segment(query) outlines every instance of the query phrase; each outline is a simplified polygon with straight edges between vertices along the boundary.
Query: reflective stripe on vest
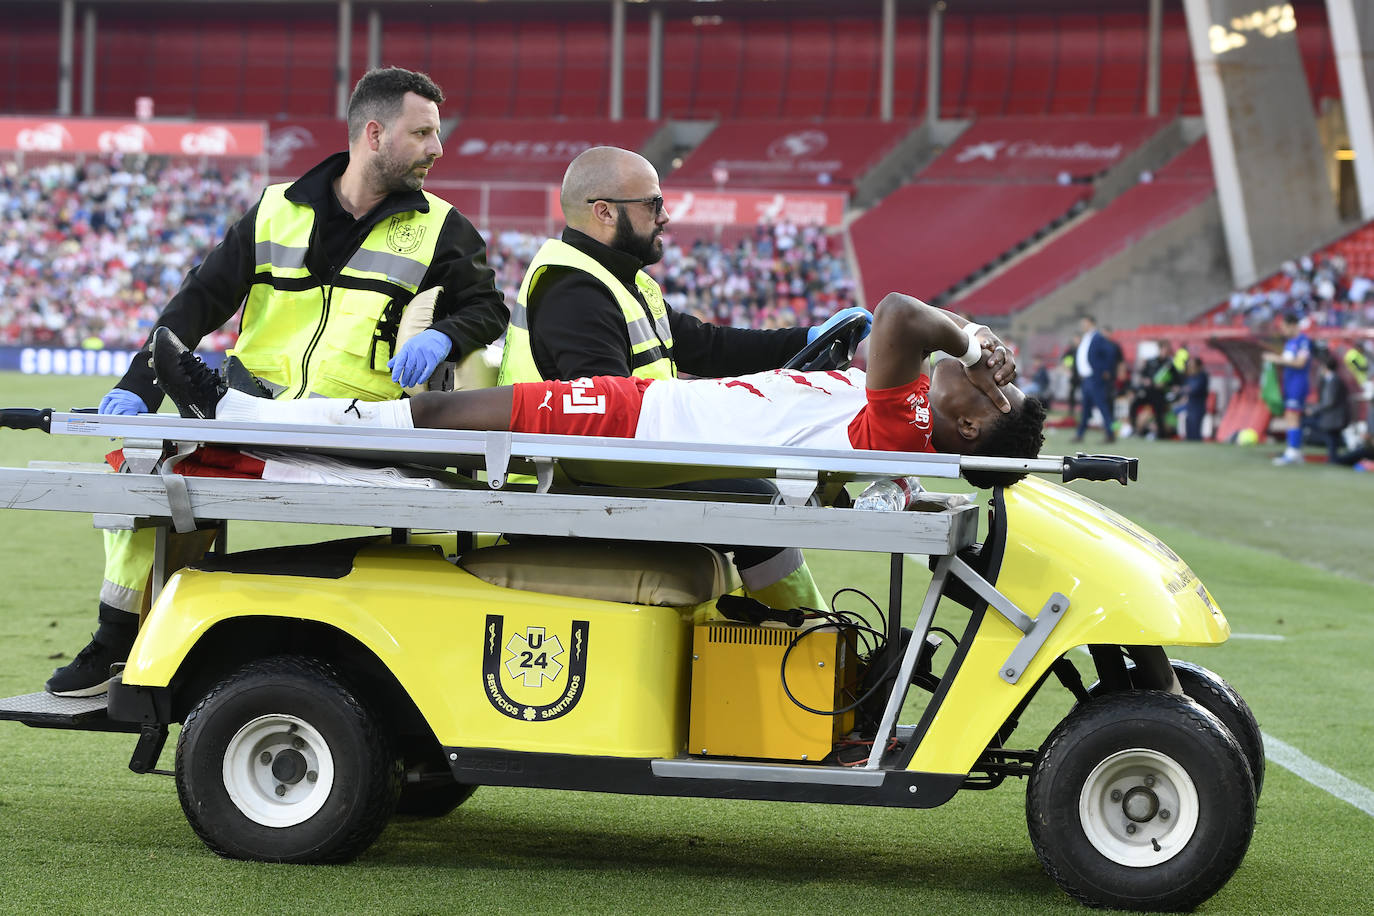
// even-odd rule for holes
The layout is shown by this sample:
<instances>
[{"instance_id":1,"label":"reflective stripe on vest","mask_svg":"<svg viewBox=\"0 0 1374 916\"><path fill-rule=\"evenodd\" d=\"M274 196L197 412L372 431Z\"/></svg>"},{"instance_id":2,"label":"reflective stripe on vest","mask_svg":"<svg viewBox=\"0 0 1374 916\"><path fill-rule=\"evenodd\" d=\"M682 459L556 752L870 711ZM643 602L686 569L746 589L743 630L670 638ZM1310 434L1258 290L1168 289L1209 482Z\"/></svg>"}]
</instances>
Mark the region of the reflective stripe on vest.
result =
<instances>
[{"instance_id":1,"label":"reflective stripe on vest","mask_svg":"<svg viewBox=\"0 0 1374 916\"><path fill-rule=\"evenodd\" d=\"M305 262L315 220L314 209L285 199L286 183L267 188L259 205L255 227L255 277L245 302L240 338L233 351L250 371L286 389L279 397L293 398L311 395L385 400L399 397L402 389L392 382L386 364L391 357L398 308L411 300L424 280L450 205L428 193L429 212L401 212L376 224L330 285L311 275Z\"/></svg>"},{"instance_id":2,"label":"reflective stripe on vest","mask_svg":"<svg viewBox=\"0 0 1374 916\"><path fill-rule=\"evenodd\" d=\"M595 259L558 239L550 239L545 242L528 267L511 313L498 385L541 380L541 375L534 360L529 332L529 303L532 291L549 267L566 267L583 271L603 284L614 297L626 322L631 348L629 362L632 376L646 378L671 378L676 376L676 368L672 358L673 341L661 290L655 281L641 270L636 273L635 282L649 309L607 269Z\"/></svg>"}]
</instances>

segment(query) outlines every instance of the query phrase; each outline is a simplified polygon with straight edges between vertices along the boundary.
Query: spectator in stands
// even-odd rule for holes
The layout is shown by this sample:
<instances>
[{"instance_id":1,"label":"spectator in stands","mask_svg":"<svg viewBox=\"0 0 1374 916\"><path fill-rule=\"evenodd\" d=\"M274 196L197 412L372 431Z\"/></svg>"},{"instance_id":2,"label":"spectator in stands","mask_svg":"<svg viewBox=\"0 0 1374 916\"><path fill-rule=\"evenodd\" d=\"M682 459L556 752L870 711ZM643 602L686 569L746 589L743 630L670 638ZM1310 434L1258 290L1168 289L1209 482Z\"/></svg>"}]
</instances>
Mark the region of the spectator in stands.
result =
<instances>
[{"instance_id":1,"label":"spectator in stands","mask_svg":"<svg viewBox=\"0 0 1374 916\"><path fill-rule=\"evenodd\" d=\"M1188 361L1187 371L1183 378L1182 385L1185 413L1185 439L1199 442L1202 438L1202 422L1207 410L1210 382L1210 378L1200 358L1193 355Z\"/></svg>"},{"instance_id":2,"label":"spectator in stands","mask_svg":"<svg viewBox=\"0 0 1374 916\"><path fill-rule=\"evenodd\" d=\"M493 282L482 239L464 216L439 198L420 190L441 149L438 105L444 99L441 89L422 73L392 68L368 71L356 85L348 106L348 150L329 157L292 184L272 185L185 280L156 321L193 347L227 320L247 298L236 357L282 398L347 396L379 401L399 397L403 387L424 383L443 359L460 357L497 339L509 313ZM125 659L137 632L138 615L153 561L153 530L106 532L106 567L98 607L99 626L90 643L46 683L49 693L89 697L106 691L112 665ZM100 401L103 414L142 414L162 403L145 346L116 387ZM398 346L399 309L413 299L433 310L426 327Z\"/></svg>"},{"instance_id":3,"label":"spectator in stands","mask_svg":"<svg viewBox=\"0 0 1374 916\"><path fill-rule=\"evenodd\" d=\"M1335 463L1343 442L1342 434L1350 419L1350 396L1345 382L1339 375L1337 358L1325 347L1317 353L1316 360L1320 368L1319 400L1312 412L1312 424L1320 439L1327 447L1328 461Z\"/></svg>"},{"instance_id":4,"label":"spectator in stands","mask_svg":"<svg viewBox=\"0 0 1374 916\"><path fill-rule=\"evenodd\" d=\"M1079 377L1082 397L1082 409L1079 423L1073 441L1081 442L1094 410L1101 415L1107 444L1115 441L1113 426L1113 401L1118 368L1121 362L1121 349L1115 342L1099 331L1094 317L1085 315L1080 320L1081 339L1075 354L1075 369Z\"/></svg>"},{"instance_id":5,"label":"spectator in stands","mask_svg":"<svg viewBox=\"0 0 1374 916\"><path fill-rule=\"evenodd\" d=\"M198 169L187 163L141 156L116 154L84 162L51 162L22 173L12 161L0 173L0 262L8 266L0 277L0 344L72 347L136 347L146 335L161 306L172 295L185 272L226 231L228 218L246 211L256 194L251 174L243 169L226 176L213 167Z\"/></svg>"},{"instance_id":6,"label":"spectator in stands","mask_svg":"<svg viewBox=\"0 0 1374 916\"><path fill-rule=\"evenodd\" d=\"M660 287L643 269L663 258L662 235L669 222L655 168L635 152L613 147L594 147L579 154L568 166L559 194L567 226L560 238L546 241L530 264L514 306L499 378L500 384L610 376L672 379L679 370L700 376L740 375L780 367L828 327L749 330L713 325L677 311L665 302ZM798 548L733 548L736 565L751 596L782 609L825 606ZM729 481L730 491L773 495L772 485L756 480ZM853 314L873 318L865 309L851 308L838 313L835 320Z\"/></svg>"},{"instance_id":7,"label":"spectator in stands","mask_svg":"<svg viewBox=\"0 0 1374 916\"><path fill-rule=\"evenodd\" d=\"M1309 364L1311 353L1311 341L1300 329L1300 322L1296 313L1289 311L1282 315L1279 325L1285 339L1281 353L1266 352L1263 357L1266 362L1273 362L1281 367L1281 383L1284 402L1284 422L1287 428L1285 452L1273 462L1279 465L1301 463L1302 415L1309 392Z\"/></svg>"},{"instance_id":8,"label":"spectator in stands","mask_svg":"<svg viewBox=\"0 0 1374 916\"><path fill-rule=\"evenodd\" d=\"M649 270L677 311L690 312L703 321L741 327L791 327L818 323L838 310L855 305L852 273L838 238L814 226L798 227L784 222L756 226L752 234L730 247L705 239L696 239L685 247L665 233L664 259Z\"/></svg>"}]
</instances>

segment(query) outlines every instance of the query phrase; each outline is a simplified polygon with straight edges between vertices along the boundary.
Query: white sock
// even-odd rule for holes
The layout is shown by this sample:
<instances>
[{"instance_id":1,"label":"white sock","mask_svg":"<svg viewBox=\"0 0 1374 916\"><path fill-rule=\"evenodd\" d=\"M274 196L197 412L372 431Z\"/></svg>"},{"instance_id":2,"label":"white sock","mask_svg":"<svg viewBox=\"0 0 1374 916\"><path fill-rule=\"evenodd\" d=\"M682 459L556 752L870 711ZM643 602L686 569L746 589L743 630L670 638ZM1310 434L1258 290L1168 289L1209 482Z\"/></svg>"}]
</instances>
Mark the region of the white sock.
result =
<instances>
[{"instance_id":1,"label":"white sock","mask_svg":"<svg viewBox=\"0 0 1374 916\"><path fill-rule=\"evenodd\" d=\"M217 419L256 422L325 425L348 425L393 428L414 428L409 401L403 400L372 402L355 399L328 399L274 400L254 397L230 388L218 403L215 414Z\"/></svg>"}]
</instances>

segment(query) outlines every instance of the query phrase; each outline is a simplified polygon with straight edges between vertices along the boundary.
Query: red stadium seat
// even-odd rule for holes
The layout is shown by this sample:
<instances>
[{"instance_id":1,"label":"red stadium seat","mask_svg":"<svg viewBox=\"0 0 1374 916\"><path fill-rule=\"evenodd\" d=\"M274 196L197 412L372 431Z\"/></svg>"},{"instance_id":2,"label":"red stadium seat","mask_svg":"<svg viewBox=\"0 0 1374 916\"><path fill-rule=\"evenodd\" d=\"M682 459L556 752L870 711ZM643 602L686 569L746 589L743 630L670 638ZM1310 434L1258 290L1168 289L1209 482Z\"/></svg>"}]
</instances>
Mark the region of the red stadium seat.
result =
<instances>
[{"instance_id":1,"label":"red stadium seat","mask_svg":"<svg viewBox=\"0 0 1374 916\"><path fill-rule=\"evenodd\" d=\"M1049 111L1053 114L1092 114L1101 61L1099 17L1088 15L1066 15L1059 17L1058 41L1059 51Z\"/></svg>"},{"instance_id":2,"label":"red stadium seat","mask_svg":"<svg viewBox=\"0 0 1374 916\"><path fill-rule=\"evenodd\" d=\"M879 115L880 97L880 79L878 68L880 57L880 33L878 21L875 17L870 19L836 18L833 23L835 31L835 49L832 86L824 111L827 118L871 118Z\"/></svg>"},{"instance_id":3,"label":"red stadium seat","mask_svg":"<svg viewBox=\"0 0 1374 916\"><path fill-rule=\"evenodd\" d=\"M785 86L780 99L781 109L775 116L788 118L815 117L823 115L836 59L833 32L829 19L798 18L791 21Z\"/></svg>"},{"instance_id":4,"label":"red stadium seat","mask_svg":"<svg viewBox=\"0 0 1374 916\"><path fill-rule=\"evenodd\" d=\"M692 88L691 115L698 118L734 117L739 105L744 47L744 31L738 19L728 18L716 23L707 23L695 27L700 30L699 63ZM664 61L672 61L677 49L665 40Z\"/></svg>"},{"instance_id":5,"label":"red stadium seat","mask_svg":"<svg viewBox=\"0 0 1374 916\"><path fill-rule=\"evenodd\" d=\"M551 120L547 119L465 118L444 141L445 155L438 165L436 177L446 180L520 182L560 184L569 161L581 151L595 145L611 145L640 150L657 129L657 123L639 119L612 121L608 119L581 119Z\"/></svg>"},{"instance_id":6,"label":"red stadium seat","mask_svg":"<svg viewBox=\"0 0 1374 916\"><path fill-rule=\"evenodd\" d=\"M1103 17L1101 41L1101 68L1093 105L1093 114L1122 115L1145 113L1147 31L1143 16L1120 14Z\"/></svg>"},{"instance_id":7,"label":"red stadium seat","mask_svg":"<svg viewBox=\"0 0 1374 916\"><path fill-rule=\"evenodd\" d=\"M917 184L900 188L853 223L850 232L859 260L866 298L874 302L890 291L905 292L930 301L1067 213L1090 193L1085 186L1062 186L1051 184Z\"/></svg>"},{"instance_id":8,"label":"red stadium seat","mask_svg":"<svg viewBox=\"0 0 1374 916\"><path fill-rule=\"evenodd\" d=\"M970 54L976 65L970 72L966 85L966 105L978 115L991 116L1006 114L1010 94L1014 43L1012 24L1015 17L987 15L980 17L977 29L973 32Z\"/></svg>"},{"instance_id":9,"label":"red stadium seat","mask_svg":"<svg viewBox=\"0 0 1374 916\"><path fill-rule=\"evenodd\" d=\"M1140 117L1067 117L983 118L973 124L918 176L923 181L953 180L1034 181L1056 180L1062 171L1076 178L1089 178L1117 164L1165 126L1168 119Z\"/></svg>"},{"instance_id":10,"label":"red stadium seat","mask_svg":"<svg viewBox=\"0 0 1374 916\"><path fill-rule=\"evenodd\" d=\"M790 70L790 39L784 22L783 28L748 29L743 37L739 95L733 116L747 118L776 118L781 116L784 100L788 90L787 80Z\"/></svg>"},{"instance_id":11,"label":"red stadium seat","mask_svg":"<svg viewBox=\"0 0 1374 916\"><path fill-rule=\"evenodd\" d=\"M911 122L883 122L872 120L778 120L774 121L734 120L720 123L670 177L675 186L715 186L715 171L719 166L729 170L728 186L777 189L819 189L846 190L914 128Z\"/></svg>"},{"instance_id":12,"label":"red stadium seat","mask_svg":"<svg viewBox=\"0 0 1374 916\"><path fill-rule=\"evenodd\" d=\"M894 74L894 118L920 118L924 114L927 98L928 59L928 20L927 16L903 15L898 14Z\"/></svg>"},{"instance_id":13,"label":"red stadium seat","mask_svg":"<svg viewBox=\"0 0 1374 916\"><path fill-rule=\"evenodd\" d=\"M1192 58L1191 46L1184 15L1180 10L1166 12L1163 18L1161 36L1160 109L1161 113L1176 113L1181 116L1195 116L1200 114L1201 110L1196 81L1196 70Z\"/></svg>"},{"instance_id":14,"label":"red stadium seat","mask_svg":"<svg viewBox=\"0 0 1374 916\"><path fill-rule=\"evenodd\" d=\"M1014 35L1014 58L1005 113L1011 115L1042 115L1049 111L1053 87L1057 53L1057 37L1054 20L1051 16L1018 15L1014 19L1016 28Z\"/></svg>"},{"instance_id":15,"label":"red stadium seat","mask_svg":"<svg viewBox=\"0 0 1374 916\"><path fill-rule=\"evenodd\" d=\"M1143 183L1128 190L1103 210L1091 216L985 284L954 300L950 308L979 316L1003 316L1026 306L1118 253L1129 245L1207 200L1213 192L1211 180Z\"/></svg>"}]
</instances>

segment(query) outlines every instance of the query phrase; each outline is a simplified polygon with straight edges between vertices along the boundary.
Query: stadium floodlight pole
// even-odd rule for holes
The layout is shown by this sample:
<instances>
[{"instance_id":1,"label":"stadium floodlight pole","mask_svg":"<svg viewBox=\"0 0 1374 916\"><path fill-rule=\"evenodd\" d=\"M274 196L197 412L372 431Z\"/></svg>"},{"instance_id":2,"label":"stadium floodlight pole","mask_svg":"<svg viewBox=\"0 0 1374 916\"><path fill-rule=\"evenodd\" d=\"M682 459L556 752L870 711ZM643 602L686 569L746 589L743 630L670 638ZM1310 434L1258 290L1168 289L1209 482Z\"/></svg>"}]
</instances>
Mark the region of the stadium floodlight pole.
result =
<instances>
[{"instance_id":1,"label":"stadium floodlight pole","mask_svg":"<svg viewBox=\"0 0 1374 916\"><path fill-rule=\"evenodd\" d=\"M340 119L346 119L348 102L350 93L349 78L349 69L351 54L352 16L352 0L338 0L338 37L337 41L335 82L336 86L336 116Z\"/></svg>"},{"instance_id":2,"label":"stadium floodlight pole","mask_svg":"<svg viewBox=\"0 0 1374 916\"><path fill-rule=\"evenodd\" d=\"M661 7L655 6L650 9L649 18L647 87L646 96L646 118L655 121L661 117L662 101L663 49L663 11Z\"/></svg>"},{"instance_id":3,"label":"stadium floodlight pole","mask_svg":"<svg viewBox=\"0 0 1374 916\"><path fill-rule=\"evenodd\" d=\"M891 122L893 115L895 40L895 0L883 0L882 13L881 56L880 116L882 121Z\"/></svg>"},{"instance_id":4,"label":"stadium floodlight pole","mask_svg":"<svg viewBox=\"0 0 1374 916\"><path fill-rule=\"evenodd\" d=\"M368 12L368 70L375 69L381 66L382 28L381 11L374 7Z\"/></svg>"},{"instance_id":5,"label":"stadium floodlight pole","mask_svg":"<svg viewBox=\"0 0 1374 916\"><path fill-rule=\"evenodd\" d=\"M60 8L59 57L58 105L58 115L70 116L72 112L72 91L74 60L74 30L75 8L74 0L62 0Z\"/></svg>"},{"instance_id":6,"label":"stadium floodlight pole","mask_svg":"<svg viewBox=\"0 0 1374 916\"><path fill-rule=\"evenodd\" d=\"M941 75L943 64L943 16L946 4L942 0L931 4L929 11L928 40L928 59L926 120L933 125L938 123L940 119Z\"/></svg>"},{"instance_id":7,"label":"stadium floodlight pole","mask_svg":"<svg viewBox=\"0 0 1374 916\"><path fill-rule=\"evenodd\" d=\"M1146 99L1146 116L1157 117L1159 113L1161 57L1162 19L1162 0L1150 0L1148 17Z\"/></svg>"},{"instance_id":8,"label":"stadium floodlight pole","mask_svg":"<svg viewBox=\"0 0 1374 916\"><path fill-rule=\"evenodd\" d=\"M609 118L613 121L621 121L623 114L623 68L625 48L625 11L624 0L611 0L610 83Z\"/></svg>"},{"instance_id":9,"label":"stadium floodlight pole","mask_svg":"<svg viewBox=\"0 0 1374 916\"><path fill-rule=\"evenodd\" d=\"M88 117L94 115L95 81L95 54L97 35L97 14L94 7L88 5L83 12L82 90L82 115Z\"/></svg>"}]
</instances>

